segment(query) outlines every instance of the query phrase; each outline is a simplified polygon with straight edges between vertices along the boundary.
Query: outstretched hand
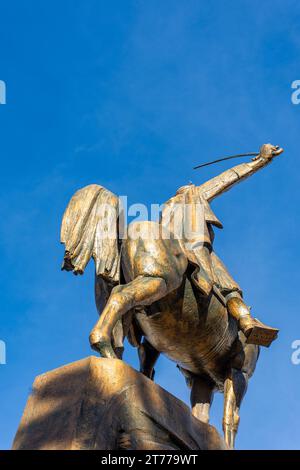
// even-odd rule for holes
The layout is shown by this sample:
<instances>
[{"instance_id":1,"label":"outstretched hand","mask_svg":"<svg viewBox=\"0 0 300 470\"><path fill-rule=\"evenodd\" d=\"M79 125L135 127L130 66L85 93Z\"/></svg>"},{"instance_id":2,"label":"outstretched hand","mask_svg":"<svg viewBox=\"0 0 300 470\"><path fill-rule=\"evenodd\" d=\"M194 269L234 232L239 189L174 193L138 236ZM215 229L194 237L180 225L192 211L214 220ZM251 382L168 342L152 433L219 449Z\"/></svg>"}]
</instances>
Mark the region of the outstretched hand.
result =
<instances>
[{"instance_id":1,"label":"outstretched hand","mask_svg":"<svg viewBox=\"0 0 300 470\"><path fill-rule=\"evenodd\" d=\"M271 144L265 144L261 146L259 154L254 159L253 157L253 161L257 160L263 158L261 159L267 160L271 160L275 157L281 154L284 150L277 145L278 146L275 146Z\"/></svg>"}]
</instances>

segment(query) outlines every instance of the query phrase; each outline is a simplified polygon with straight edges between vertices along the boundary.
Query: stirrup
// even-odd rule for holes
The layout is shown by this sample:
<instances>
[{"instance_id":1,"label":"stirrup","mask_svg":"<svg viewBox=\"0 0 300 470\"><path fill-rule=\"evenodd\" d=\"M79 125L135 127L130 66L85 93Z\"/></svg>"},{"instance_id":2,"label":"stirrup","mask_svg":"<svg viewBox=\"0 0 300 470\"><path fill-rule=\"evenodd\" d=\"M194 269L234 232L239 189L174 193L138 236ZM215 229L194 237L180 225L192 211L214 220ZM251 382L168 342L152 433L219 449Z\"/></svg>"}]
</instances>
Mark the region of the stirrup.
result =
<instances>
[{"instance_id":1,"label":"stirrup","mask_svg":"<svg viewBox=\"0 0 300 470\"><path fill-rule=\"evenodd\" d=\"M279 330L275 328L270 327L264 324L255 318L253 322L244 332L244 333L247 338L246 343L269 347L273 341L277 338Z\"/></svg>"}]
</instances>

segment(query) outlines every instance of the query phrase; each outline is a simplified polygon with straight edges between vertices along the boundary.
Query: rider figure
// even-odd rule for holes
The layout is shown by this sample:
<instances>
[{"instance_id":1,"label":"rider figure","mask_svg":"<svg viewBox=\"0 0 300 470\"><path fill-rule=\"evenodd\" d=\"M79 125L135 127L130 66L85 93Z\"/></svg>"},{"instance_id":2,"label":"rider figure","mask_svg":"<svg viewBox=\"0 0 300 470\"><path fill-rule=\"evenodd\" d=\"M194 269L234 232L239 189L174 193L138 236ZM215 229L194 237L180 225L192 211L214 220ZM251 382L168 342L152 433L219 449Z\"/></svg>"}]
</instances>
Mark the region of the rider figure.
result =
<instances>
[{"instance_id":1,"label":"rider figure","mask_svg":"<svg viewBox=\"0 0 300 470\"><path fill-rule=\"evenodd\" d=\"M239 328L247 338L247 342L268 347L277 336L278 330L265 325L251 316L249 307L243 301L241 289L231 276L222 262L213 251L213 243L214 237L213 226L223 228L222 224L217 218L208 204L216 197L269 164L275 156L279 155L283 150L270 144L266 144L261 147L259 155L250 162L238 165L228 170L199 186L190 184L179 189L174 197L166 202L162 215L162 223L167 220L170 225L170 214L174 213L174 207L192 207L192 212L189 212L189 221L194 228L191 237L181 239L181 245L188 259L195 268L191 279L203 295L208 296L213 292L222 299L229 313L237 320ZM197 205L201 205L202 211L196 209Z\"/></svg>"}]
</instances>

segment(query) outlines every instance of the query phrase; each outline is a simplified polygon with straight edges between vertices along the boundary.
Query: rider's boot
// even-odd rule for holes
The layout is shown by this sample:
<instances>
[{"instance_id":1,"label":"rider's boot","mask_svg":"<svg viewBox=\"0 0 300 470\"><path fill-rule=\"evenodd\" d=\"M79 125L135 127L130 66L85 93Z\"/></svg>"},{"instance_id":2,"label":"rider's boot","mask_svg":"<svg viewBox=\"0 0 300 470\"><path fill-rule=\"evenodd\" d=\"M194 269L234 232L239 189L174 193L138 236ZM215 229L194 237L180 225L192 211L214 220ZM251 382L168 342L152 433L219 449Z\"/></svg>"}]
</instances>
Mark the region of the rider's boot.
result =
<instances>
[{"instance_id":1,"label":"rider's boot","mask_svg":"<svg viewBox=\"0 0 300 470\"><path fill-rule=\"evenodd\" d=\"M246 343L253 344L268 347L277 337L279 330L268 326L259 321L258 319L251 317L250 310L245 304L241 298L237 296L231 296L227 301L227 308L229 313L238 321L239 329L243 332L247 339Z\"/></svg>"}]
</instances>

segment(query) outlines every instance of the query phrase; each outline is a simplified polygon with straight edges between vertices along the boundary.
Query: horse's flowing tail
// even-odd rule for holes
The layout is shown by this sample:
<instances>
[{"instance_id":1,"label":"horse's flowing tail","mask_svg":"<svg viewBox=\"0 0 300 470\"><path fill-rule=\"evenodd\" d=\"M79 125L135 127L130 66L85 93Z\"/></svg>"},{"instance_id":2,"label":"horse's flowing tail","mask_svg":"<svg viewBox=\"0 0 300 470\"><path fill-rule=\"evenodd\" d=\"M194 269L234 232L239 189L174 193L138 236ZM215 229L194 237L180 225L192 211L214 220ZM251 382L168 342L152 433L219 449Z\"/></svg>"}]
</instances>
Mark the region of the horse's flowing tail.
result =
<instances>
[{"instance_id":1,"label":"horse's flowing tail","mask_svg":"<svg viewBox=\"0 0 300 470\"><path fill-rule=\"evenodd\" d=\"M63 217L61 229L61 241L65 246L65 251L62 269L75 272L73 274L83 274L84 270L91 258L95 260L96 274L110 283L115 284L119 282L120 272L120 254L118 246L118 228L119 200L117 196L103 187L95 184L84 187L74 194L69 203Z\"/></svg>"}]
</instances>

